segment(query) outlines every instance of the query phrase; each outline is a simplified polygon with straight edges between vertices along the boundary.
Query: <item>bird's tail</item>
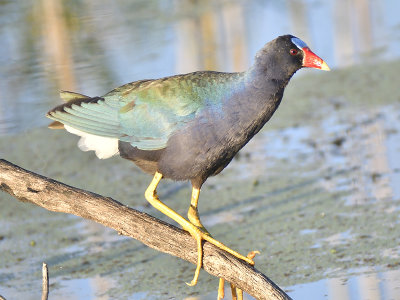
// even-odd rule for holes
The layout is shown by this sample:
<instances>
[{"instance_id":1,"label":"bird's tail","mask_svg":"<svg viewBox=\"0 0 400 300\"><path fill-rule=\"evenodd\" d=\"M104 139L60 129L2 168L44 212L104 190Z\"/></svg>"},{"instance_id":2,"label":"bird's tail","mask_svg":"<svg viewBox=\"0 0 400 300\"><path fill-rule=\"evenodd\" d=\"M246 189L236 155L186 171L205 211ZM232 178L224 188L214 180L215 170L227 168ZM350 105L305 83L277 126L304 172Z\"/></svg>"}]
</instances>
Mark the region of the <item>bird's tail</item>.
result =
<instances>
[{"instance_id":1,"label":"bird's tail","mask_svg":"<svg viewBox=\"0 0 400 300\"><path fill-rule=\"evenodd\" d=\"M60 91L60 97L65 103L78 99L90 99L91 97L81 94L75 92L65 91L61 90L63 91ZM53 129L64 129L64 124L58 121L54 121L48 125L48 128Z\"/></svg>"},{"instance_id":2,"label":"bird's tail","mask_svg":"<svg viewBox=\"0 0 400 300\"><path fill-rule=\"evenodd\" d=\"M78 145L81 150L86 151L94 150L97 156L102 159L110 157L118 153L119 124L118 115L118 107L106 103L105 99L101 97L91 97L73 92L61 91L60 96L66 102L49 111L46 116L54 121L48 127L52 129L65 129L69 132L81 137Z\"/></svg>"}]
</instances>

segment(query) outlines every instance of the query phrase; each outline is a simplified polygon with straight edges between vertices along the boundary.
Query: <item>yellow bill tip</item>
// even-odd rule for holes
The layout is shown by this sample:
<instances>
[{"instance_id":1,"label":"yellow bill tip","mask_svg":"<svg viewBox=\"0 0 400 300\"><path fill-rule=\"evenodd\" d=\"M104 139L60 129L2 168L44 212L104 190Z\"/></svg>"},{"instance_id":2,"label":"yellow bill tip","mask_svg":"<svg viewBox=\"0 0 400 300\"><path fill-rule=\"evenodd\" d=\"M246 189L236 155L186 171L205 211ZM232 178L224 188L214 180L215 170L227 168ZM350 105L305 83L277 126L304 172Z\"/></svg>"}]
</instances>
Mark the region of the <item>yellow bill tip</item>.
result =
<instances>
[{"instance_id":1,"label":"yellow bill tip","mask_svg":"<svg viewBox=\"0 0 400 300\"><path fill-rule=\"evenodd\" d=\"M330 69L328 65L327 65L325 61L323 61L321 65L320 69L326 71L330 71Z\"/></svg>"}]
</instances>

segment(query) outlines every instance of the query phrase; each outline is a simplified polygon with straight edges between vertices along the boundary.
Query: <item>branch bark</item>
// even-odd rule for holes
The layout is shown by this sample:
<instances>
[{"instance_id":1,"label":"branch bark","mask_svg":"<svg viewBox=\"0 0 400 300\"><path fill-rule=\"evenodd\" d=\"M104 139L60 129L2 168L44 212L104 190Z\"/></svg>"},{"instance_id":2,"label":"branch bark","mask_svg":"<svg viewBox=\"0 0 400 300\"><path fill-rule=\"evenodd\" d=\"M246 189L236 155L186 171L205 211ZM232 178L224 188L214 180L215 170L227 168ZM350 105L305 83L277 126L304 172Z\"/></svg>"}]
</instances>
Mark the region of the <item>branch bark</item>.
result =
<instances>
[{"instance_id":1,"label":"branch bark","mask_svg":"<svg viewBox=\"0 0 400 300\"><path fill-rule=\"evenodd\" d=\"M48 270L47 264L43 262L42 267L42 295L41 300L48 300L49 288Z\"/></svg>"},{"instance_id":2,"label":"branch bark","mask_svg":"<svg viewBox=\"0 0 400 300\"><path fill-rule=\"evenodd\" d=\"M133 238L156 250L175 256L195 264L197 260L197 250L195 240L186 232L149 215L128 207L115 200L87 191L66 185L62 183L26 170L0 158L0 189L10 194L19 200L33 203L51 211L73 214L96 222L113 229L122 234ZM266 276L246 263L221 250L205 241L204 248L203 269L212 275L223 278L257 299L282 300L292 299Z\"/></svg>"}]
</instances>

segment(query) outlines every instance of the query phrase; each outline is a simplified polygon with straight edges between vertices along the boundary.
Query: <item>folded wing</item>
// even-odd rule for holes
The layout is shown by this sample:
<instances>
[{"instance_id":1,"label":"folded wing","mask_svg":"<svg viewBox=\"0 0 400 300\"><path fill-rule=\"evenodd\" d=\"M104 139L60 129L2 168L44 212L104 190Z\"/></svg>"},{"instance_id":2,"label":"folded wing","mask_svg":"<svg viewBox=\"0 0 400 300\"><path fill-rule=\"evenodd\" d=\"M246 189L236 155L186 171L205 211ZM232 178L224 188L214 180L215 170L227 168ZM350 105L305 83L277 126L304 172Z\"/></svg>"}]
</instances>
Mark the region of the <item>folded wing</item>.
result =
<instances>
[{"instance_id":1,"label":"folded wing","mask_svg":"<svg viewBox=\"0 0 400 300\"><path fill-rule=\"evenodd\" d=\"M129 142L133 146L143 150L156 150L165 148L169 138L173 132L194 118L202 104L194 97L187 97L188 93L179 88L174 87L175 82L169 78L170 82L159 80L147 80L131 83L118 88L101 97L90 98L76 93L62 92L62 99L69 101L57 107L48 112L47 117L63 124L66 129L72 133L82 136L79 146L83 151L95 150L97 155L96 146L100 149L106 144L121 141ZM107 151L106 156L110 156L111 151ZM118 153L117 148L114 154Z\"/></svg>"}]
</instances>

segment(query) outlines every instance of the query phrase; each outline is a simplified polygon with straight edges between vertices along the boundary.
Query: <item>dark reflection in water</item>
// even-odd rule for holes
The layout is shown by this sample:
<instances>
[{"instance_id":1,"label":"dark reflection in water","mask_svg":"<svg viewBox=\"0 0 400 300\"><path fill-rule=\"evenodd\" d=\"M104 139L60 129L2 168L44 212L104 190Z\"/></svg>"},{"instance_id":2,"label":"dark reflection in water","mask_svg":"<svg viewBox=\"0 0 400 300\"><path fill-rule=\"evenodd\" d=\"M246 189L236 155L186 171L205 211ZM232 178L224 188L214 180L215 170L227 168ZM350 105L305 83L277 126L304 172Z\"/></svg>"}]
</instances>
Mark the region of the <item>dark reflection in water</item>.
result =
<instances>
[{"instance_id":1,"label":"dark reflection in water","mask_svg":"<svg viewBox=\"0 0 400 300\"><path fill-rule=\"evenodd\" d=\"M400 44L398 11L400 11L400 2L392 0L323 1L313 0L267 1L256 0L240 1L176 1L168 0L112 1L57 1L51 0L29 1L3 1L0 5L0 37L2 44L0 51L0 134L12 133L43 125L47 122L43 116L48 108L59 102L58 90L74 90L91 95L100 95L121 84L139 79L160 77L197 70L241 71L248 67L255 53L263 44L281 34L291 33L302 38L333 67L338 67L374 61L398 56Z\"/></svg>"}]
</instances>

